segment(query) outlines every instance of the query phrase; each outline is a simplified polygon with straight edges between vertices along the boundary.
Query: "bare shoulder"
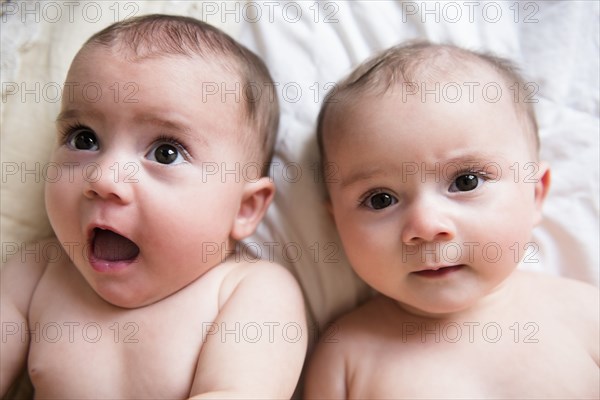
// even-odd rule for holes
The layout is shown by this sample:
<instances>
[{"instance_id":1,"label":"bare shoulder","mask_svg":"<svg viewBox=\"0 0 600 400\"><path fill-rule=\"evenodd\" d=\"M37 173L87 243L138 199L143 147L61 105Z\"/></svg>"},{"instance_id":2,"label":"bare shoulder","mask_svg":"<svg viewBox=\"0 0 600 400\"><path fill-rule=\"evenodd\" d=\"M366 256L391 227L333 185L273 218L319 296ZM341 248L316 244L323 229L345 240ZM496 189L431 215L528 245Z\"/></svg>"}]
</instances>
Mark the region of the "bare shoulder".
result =
<instances>
[{"instance_id":1,"label":"bare shoulder","mask_svg":"<svg viewBox=\"0 0 600 400\"><path fill-rule=\"evenodd\" d=\"M600 365L600 350L598 340L600 333L600 292L597 287L590 284L572 279L531 272L522 272L518 273L519 292L528 297L527 302L531 303L535 301L540 312L540 316L545 315L560 324L562 328L567 328L587 347L590 354L596 362Z\"/></svg>"},{"instance_id":2,"label":"bare shoulder","mask_svg":"<svg viewBox=\"0 0 600 400\"><path fill-rule=\"evenodd\" d=\"M239 294L238 292L242 291L247 294L251 292L257 295L279 298L284 305L284 299L292 300L295 302L303 302L302 295L299 285L293 275L281 265L264 260L258 260L252 263L246 262L236 262L233 260L227 262L226 273L223 277L219 294L219 303L221 306L233 296Z\"/></svg>"},{"instance_id":3,"label":"bare shoulder","mask_svg":"<svg viewBox=\"0 0 600 400\"><path fill-rule=\"evenodd\" d=\"M394 326L399 323L399 308L394 306L393 301L381 295L377 295L360 306L331 323L321 335L317 351L323 353L326 359L331 361L336 359L341 360L346 364L354 354L361 354L363 350L376 345L375 337L381 338L386 336L386 332L394 330Z\"/></svg>"},{"instance_id":4,"label":"bare shoulder","mask_svg":"<svg viewBox=\"0 0 600 400\"><path fill-rule=\"evenodd\" d=\"M251 263L227 262L218 292L218 313L217 322L228 321L235 323L268 326L272 324L279 328L292 326L297 332L300 342L307 344L307 331L304 299L299 285L293 275L283 267L278 264L262 260Z\"/></svg>"},{"instance_id":5,"label":"bare shoulder","mask_svg":"<svg viewBox=\"0 0 600 400\"><path fill-rule=\"evenodd\" d=\"M201 393L225 395L229 398L238 398L240 393L245 393L244 397L251 393L258 398L289 398L292 394L302 368L308 340L303 296L294 277L284 267L265 261L242 263L230 259L218 268L222 274L218 296L218 314L211 325L212 329L208 334L199 357L191 393Z\"/></svg>"},{"instance_id":6,"label":"bare shoulder","mask_svg":"<svg viewBox=\"0 0 600 400\"><path fill-rule=\"evenodd\" d=\"M48 265L53 259L62 258L64 252L58 240L54 238L50 238L38 242L23 244L21 249L18 249L6 263L2 265L1 274L3 300L13 302L14 306L25 315L29 306L29 303L34 292Z\"/></svg>"},{"instance_id":7,"label":"bare shoulder","mask_svg":"<svg viewBox=\"0 0 600 400\"><path fill-rule=\"evenodd\" d=\"M543 298L546 303L554 304L559 307L577 308L587 310L593 311L593 306L597 307L600 299L600 292L598 288L588 283L568 278L555 276L548 274L526 271L520 271L516 275L523 293L537 293Z\"/></svg>"},{"instance_id":8,"label":"bare shoulder","mask_svg":"<svg viewBox=\"0 0 600 400\"><path fill-rule=\"evenodd\" d=\"M534 272L519 271L517 275L518 292L524 302L537 304L540 309L549 310L554 318L580 326L583 324L597 333L600 316L600 291L594 286L588 283L572 279Z\"/></svg>"},{"instance_id":9,"label":"bare shoulder","mask_svg":"<svg viewBox=\"0 0 600 400\"><path fill-rule=\"evenodd\" d=\"M21 339L21 335L16 334L21 327L27 327L30 305L38 284L42 278L51 257L61 256L63 250L56 240L48 240L35 243L24 244L21 249L16 248L12 249L5 247L3 257L7 257L9 250L13 253L11 258L3 265L0 271L0 320L3 330L3 337L0 354L0 396L4 396L25 365L30 341ZM52 246L58 253L45 252ZM4 335L5 326L8 334L10 327L10 334Z\"/></svg>"},{"instance_id":10,"label":"bare shoulder","mask_svg":"<svg viewBox=\"0 0 600 400\"><path fill-rule=\"evenodd\" d=\"M348 398L348 383L356 365L371 365L372 355L379 353L372 348L381 345L381 339L389 328L387 324L395 311L391 300L381 295L377 295L357 308L339 318L329 325L320 337L319 343L309 359L309 365L306 377L305 394L306 399L335 398Z\"/></svg>"}]
</instances>

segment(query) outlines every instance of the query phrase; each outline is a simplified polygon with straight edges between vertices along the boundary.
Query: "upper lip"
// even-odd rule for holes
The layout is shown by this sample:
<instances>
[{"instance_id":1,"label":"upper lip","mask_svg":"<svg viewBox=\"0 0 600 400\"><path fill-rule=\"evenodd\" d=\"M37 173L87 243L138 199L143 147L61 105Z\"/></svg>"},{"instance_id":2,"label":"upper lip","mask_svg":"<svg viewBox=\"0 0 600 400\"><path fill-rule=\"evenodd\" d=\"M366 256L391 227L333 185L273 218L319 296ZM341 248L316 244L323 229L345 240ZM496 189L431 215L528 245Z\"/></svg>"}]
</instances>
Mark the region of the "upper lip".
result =
<instances>
[{"instance_id":1,"label":"upper lip","mask_svg":"<svg viewBox=\"0 0 600 400\"><path fill-rule=\"evenodd\" d=\"M118 230L111 226L106 225L102 224L97 224L93 223L88 226L87 231L87 238L90 243L92 243L95 235L95 229L109 230L132 241L133 241L130 237Z\"/></svg>"},{"instance_id":2,"label":"upper lip","mask_svg":"<svg viewBox=\"0 0 600 400\"><path fill-rule=\"evenodd\" d=\"M424 266L421 268L414 271L412 272L432 271L438 270L444 268L460 266L462 264L456 264L454 265L440 265Z\"/></svg>"}]
</instances>

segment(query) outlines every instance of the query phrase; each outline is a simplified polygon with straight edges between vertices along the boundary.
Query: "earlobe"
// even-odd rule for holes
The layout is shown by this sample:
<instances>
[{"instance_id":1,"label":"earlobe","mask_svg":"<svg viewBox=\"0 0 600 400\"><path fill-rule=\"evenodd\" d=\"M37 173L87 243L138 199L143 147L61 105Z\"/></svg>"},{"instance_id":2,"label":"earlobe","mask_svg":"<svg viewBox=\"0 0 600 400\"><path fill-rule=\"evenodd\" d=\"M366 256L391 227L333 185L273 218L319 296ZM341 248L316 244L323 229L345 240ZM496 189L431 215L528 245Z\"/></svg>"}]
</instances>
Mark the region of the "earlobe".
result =
<instances>
[{"instance_id":1,"label":"earlobe","mask_svg":"<svg viewBox=\"0 0 600 400\"><path fill-rule=\"evenodd\" d=\"M542 207L549 190L551 181L551 175L550 168L548 164L544 162L539 162L539 169L537 177L537 181L535 183L534 197L536 214L534 222L536 224L540 223L542 218Z\"/></svg>"},{"instance_id":2,"label":"earlobe","mask_svg":"<svg viewBox=\"0 0 600 400\"><path fill-rule=\"evenodd\" d=\"M234 222L230 235L233 240L238 241L243 239L249 236L253 233L265 214L270 204L274 197L275 191L274 185L270 178L266 177L262 177L257 182L250 182L245 185L244 191L239 210Z\"/></svg>"}]
</instances>

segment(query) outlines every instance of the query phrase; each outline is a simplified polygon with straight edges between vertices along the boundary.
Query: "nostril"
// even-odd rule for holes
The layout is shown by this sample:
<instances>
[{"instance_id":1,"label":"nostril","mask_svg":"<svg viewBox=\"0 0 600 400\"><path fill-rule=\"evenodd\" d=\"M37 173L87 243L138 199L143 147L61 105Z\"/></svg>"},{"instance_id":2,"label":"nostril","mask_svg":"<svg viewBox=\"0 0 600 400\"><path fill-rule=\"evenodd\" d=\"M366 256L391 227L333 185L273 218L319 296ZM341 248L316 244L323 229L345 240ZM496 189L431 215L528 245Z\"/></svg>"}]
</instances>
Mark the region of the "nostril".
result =
<instances>
[{"instance_id":1,"label":"nostril","mask_svg":"<svg viewBox=\"0 0 600 400\"><path fill-rule=\"evenodd\" d=\"M112 185L104 185L92 184L84 189L84 196L89 199L93 199L97 200L99 199L115 201L120 202L124 202L123 194L119 192L118 188L110 187Z\"/></svg>"},{"instance_id":2,"label":"nostril","mask_svg":"<svg viewBox=\"0 0 600 400\"><path fill-rule=\"evenodd\" d=\"M104 170L102 172L99 165L96 165L96 170L87 177L85 173L83 175L83 195L89 199L99 199L123 203L128 203L132 200L133 186L129 183L118 180L116 175L110 173ZM108 170L113 170L112 166L108 168Z\"/></svg>"},{"instance_id":3,"label":"nostril","mask_svg":"<svg viewBox=\"0 0 600 400\"><path fill-rule=\"evenodd\" d=\"M417 245L424 242L439 241L446 241L451 240L454 236L452 225L449 221L443 221L439 219L423 218L419 218L409 222L403 227L402 234L402 242L407 245Z\"/></svg>"},{"instance_id":4,"label":"nostril","mask_svg":"<svg viewBox=\"0 0 600 400\"><path fill-rule=\"evenodd\" d=\"M92 189L90 188L86 188L85 190L84 188L84 193L85 197L91 198L95 198L98 197L98 193Z\"/></svg>"},{"instance_id":5,"label":"nostril","mask_svg":"<svg viewBox=\"0 0 600 400\"><path fill-rule=\"evenodd\" d=\"M437 233L434 237L434 239L446 239L451 237L452 235L448 232L444 231Z\"/></svg>"}]
</instances>

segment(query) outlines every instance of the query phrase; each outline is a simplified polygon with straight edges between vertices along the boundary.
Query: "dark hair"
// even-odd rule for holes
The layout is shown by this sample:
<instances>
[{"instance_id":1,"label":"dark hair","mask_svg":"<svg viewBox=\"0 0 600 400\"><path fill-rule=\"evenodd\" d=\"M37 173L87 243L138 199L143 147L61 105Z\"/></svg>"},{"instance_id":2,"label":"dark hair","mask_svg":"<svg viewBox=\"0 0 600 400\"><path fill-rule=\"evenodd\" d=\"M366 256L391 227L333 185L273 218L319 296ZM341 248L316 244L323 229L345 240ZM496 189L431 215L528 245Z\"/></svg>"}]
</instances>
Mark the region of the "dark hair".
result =
<instances>
[{"instance_id":1,"label":"dark hair","mask_svg":"<svg viewBox=\"0 0 600 400\"><path fill-rule=\"evenodd\" d=\"M211 61L216 57L220 66L239 77L243 96L244 112L253 131L257 132L259 140L253 135L242 141L253 150L264 167L262 173L266 175L269 163L272 158L279 120L279 108L272 77L263 61L255 54L219 29L199 20L190 17L155 14L136 17L115 23L95 34L84 44L83 48L98 45L115 48L129 58L135 60L166 55L183 55L191 57L195 56Z\"/></svg>"}]
</instances>

